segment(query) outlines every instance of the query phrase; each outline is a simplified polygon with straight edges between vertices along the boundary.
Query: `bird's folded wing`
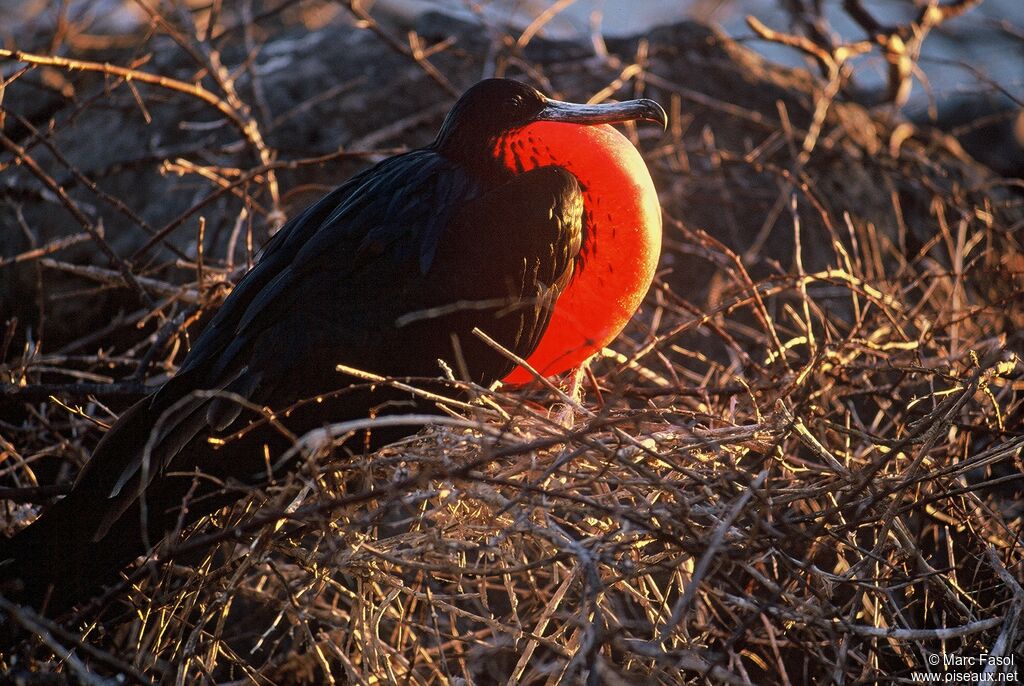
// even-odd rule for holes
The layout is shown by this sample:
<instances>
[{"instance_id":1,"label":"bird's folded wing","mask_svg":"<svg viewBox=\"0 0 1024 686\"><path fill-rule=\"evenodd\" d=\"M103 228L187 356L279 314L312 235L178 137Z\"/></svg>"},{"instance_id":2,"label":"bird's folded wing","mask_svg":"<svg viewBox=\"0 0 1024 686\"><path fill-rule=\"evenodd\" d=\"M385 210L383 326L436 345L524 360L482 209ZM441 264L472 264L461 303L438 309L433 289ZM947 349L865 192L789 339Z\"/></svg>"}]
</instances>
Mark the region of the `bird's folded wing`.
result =
<instances>
[{"instance_id":1,"label":"bird's folded wing","mask_svg":"<svg viewBox=\"0 0 1024 686\"><path fill-rule=\"evenodd\" d=\"M267 244L254 267L241 280L197 340L176 375L149 399L146 416L160 418L144 449L115 461L120 463L109 497L122 502L113 508L111 520L116 519L191 439L204 430L227 428L242 411L238 398L260 404L268 402L283 382L292 382L297 367L316 357L318 347L352 348L355 356L371 343L362 333L347 341L352 332L364 327L359 317L379 311L373 292L385 295L414 288L408 283L422 279L423 254L430 254L455 207L454 195L472 196L475 189L463 172L435 154L422 150L388 160L358 175L288 222ZM290 403L299 398L283 397L278 402ZM208 391L222 392L219 400Z\"/></svg>"}]
</instances>

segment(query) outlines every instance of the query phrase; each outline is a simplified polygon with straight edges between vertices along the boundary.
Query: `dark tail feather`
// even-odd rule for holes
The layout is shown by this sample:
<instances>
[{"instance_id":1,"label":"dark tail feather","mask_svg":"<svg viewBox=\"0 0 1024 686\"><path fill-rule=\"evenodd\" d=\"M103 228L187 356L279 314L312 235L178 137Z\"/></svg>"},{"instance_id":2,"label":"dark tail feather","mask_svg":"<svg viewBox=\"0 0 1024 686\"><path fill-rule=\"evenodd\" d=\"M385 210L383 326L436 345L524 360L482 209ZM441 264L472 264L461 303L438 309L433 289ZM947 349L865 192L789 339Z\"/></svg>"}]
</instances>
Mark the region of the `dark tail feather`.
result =
<instances>
[{"instance_id":1,"label":"dark tail feather","mask_svg":"<svg viewBox=\"0 0 1024 686\"><path fill-rule=\"evenodd\" d=\"M110 496L113 485L125 467L145 444L157 413L151 409L148 397L127 410L99 444L69 494L50 507L38 520L10 539L0 541L0 592L9 599L46 611L50 616L56 616L95 594L103 585L116 580L118 571L147 550L138 503L126 509ZM169 483L151 491L153 497L147 497L146 517L149 542L155 545L177 521L176 507L187 493L188 483ZM97 541L97 534L114 507L122 507L124 513Z\"/></svg>"},{"instance_id":2,"label":"dark tail feather","mask_svg":"<svg viewBox=\"0 0 1024 686\"><path fill-rule=\"evenodd\" d=\"M76 489L49 509L34 523L14 537L0 544L0 589L7 599L42 610L52 616L60 615L79 601L89 598L104 584L116 579L116 573L144 551L140 528L118 532L96 542L92 540L100 514L92 489Z\"/></svg>"},{"instance_id":3,"label":"dark tail feather","mask_svg":"<svg viewBox=\"0 0 1024 686\"><path fill-rule=\"evenodd\" d=\"M144 508L135 497L126 508L123 499L110 496L127 466L137 459L167 404L155 408L148 397L127 410L101 441L69 494L52 506L37 521L9 540L0 540L0 592L7 598L56 616L95 596L102 587L116 581L119 572L181 525L189 525L202 516L238 499L249 488L221 490L215 484L228 482L256 484L266 481L264 454L282 455L292 441L266 422L218 448L210 443L202 432L176 455L167 473L157 473L144 490ZM412 399L404 392L383 387L307 404L287 418L289 428L297 435L330 422L366 416L367 408L381 407L381 414L438 411L431 402ZM348 444L356 450L378 447L416 430L412 427L395 427L356 437ZM444 393L447 389L442 385L433 390ZM197 472L213 478L195 478Z\"/></svg>"}]
</instances>

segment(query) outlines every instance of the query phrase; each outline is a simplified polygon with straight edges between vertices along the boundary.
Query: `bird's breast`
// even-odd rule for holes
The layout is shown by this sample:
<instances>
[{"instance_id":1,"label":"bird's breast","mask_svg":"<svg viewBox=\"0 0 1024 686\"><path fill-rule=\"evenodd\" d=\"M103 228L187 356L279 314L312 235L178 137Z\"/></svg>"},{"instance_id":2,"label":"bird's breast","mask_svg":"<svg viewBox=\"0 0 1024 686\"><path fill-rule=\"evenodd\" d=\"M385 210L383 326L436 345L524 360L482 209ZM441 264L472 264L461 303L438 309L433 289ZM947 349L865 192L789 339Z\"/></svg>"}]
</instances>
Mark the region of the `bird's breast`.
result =
<instances>
[{"instance_id":1,"label":"bird's breast","mask_svg":"<svg viewBox=\"0 0 1024 686\"><path fill-rule=\"evenodd\" d=\"M584 194L584 242L573 278L556 303L548 328L528 362L546 376L572 369L613 340L621 332L642 301L654 277L661 246L661 215L657 195L649 172L639 152L627 138L610 126L585 126L544 121L533 123L497 140L495 154L511 171L519 173L538 167L553 165L566 169L578 179ZM523 368L517 368L504 380L521 384L533 378Z\"/></svg>"}]
</instances>

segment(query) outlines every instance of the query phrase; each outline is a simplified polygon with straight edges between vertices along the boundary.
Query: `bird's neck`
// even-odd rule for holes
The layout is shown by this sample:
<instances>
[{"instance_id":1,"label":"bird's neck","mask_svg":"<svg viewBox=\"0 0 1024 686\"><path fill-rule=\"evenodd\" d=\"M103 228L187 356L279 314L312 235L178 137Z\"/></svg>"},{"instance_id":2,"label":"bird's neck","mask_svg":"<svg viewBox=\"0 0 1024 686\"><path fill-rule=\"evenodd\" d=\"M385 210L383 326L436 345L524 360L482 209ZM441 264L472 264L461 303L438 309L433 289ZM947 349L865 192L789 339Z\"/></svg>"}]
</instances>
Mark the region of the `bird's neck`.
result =
<instances>
[{"instance_id":1,"label":"bird's neck","mask_svg":"<svg viewBox=\"0 0 1024 686\"><path fill-rule=\"evenodd\" d=\"M507 169L517 173L542 166L558 165L558 158L542 138L527 126L506 133L500 136L492 144L492 156L498 163Z\"/></svg>"},{"instance_id":2,"label":"bird's neck","mask_svg":"<svg viewBox=\"0 0 1024 686\"><path fill-rule=\"evenodd\" d=\"M452 137L442 142L436 141L432 146L436 152L447 159L460 165L485 186L493 186L508 180L516 170L505 163L500 142L493 139L461 142L458 138Z\"/></svg>"}]
</instances>

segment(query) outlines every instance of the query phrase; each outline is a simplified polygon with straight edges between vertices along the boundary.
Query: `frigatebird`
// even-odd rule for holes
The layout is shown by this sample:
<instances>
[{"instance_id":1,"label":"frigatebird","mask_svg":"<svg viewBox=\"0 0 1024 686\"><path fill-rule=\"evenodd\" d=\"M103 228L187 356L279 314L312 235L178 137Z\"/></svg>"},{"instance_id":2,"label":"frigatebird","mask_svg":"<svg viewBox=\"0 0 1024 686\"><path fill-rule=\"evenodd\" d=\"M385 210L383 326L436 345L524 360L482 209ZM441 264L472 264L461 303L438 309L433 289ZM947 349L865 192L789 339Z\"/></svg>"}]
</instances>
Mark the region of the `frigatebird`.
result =
<instances>
[{"instance_id":1,"label":"frigatebird","mask_svg":"<svg viewBox=\"0 0 1024 686\"><path fill-rule=\"evenodd\" d=\"M452 107L431 145L386 159L354 177L290 220L265 246L253 268L242 277L187 354L174 378L124 412L101 440L69 493L24 530L0 546L0 592L55 615L90 597L116 573L172 531L240 495L239 485L266 480L267 456L284 454L295 436L330 422L382 413L422 410L423 401L393 388L355 384L335 370L339 364L389 377L439 377L438 360L448 360L473 381L487 384L508 376L515 364L473 333L478 329L523 359L535 352L556 312L556 348L583 332L584 350L540 361L545 373L561 371L602 345L624 325L621 309L634 307L649 286L660 237L660 218L649 175L631 143L605 124L632 120L667 121L663 108L647 99L610 104L578 105L548 99L532 87L511 79L487 79L470 88ZM571 290L596 292L606 303L592 312L558 310L559 297ZM259 408L278 413L272 423ZM588 338L588 325L601 330Z\"/></svg>"}]
</instances>

